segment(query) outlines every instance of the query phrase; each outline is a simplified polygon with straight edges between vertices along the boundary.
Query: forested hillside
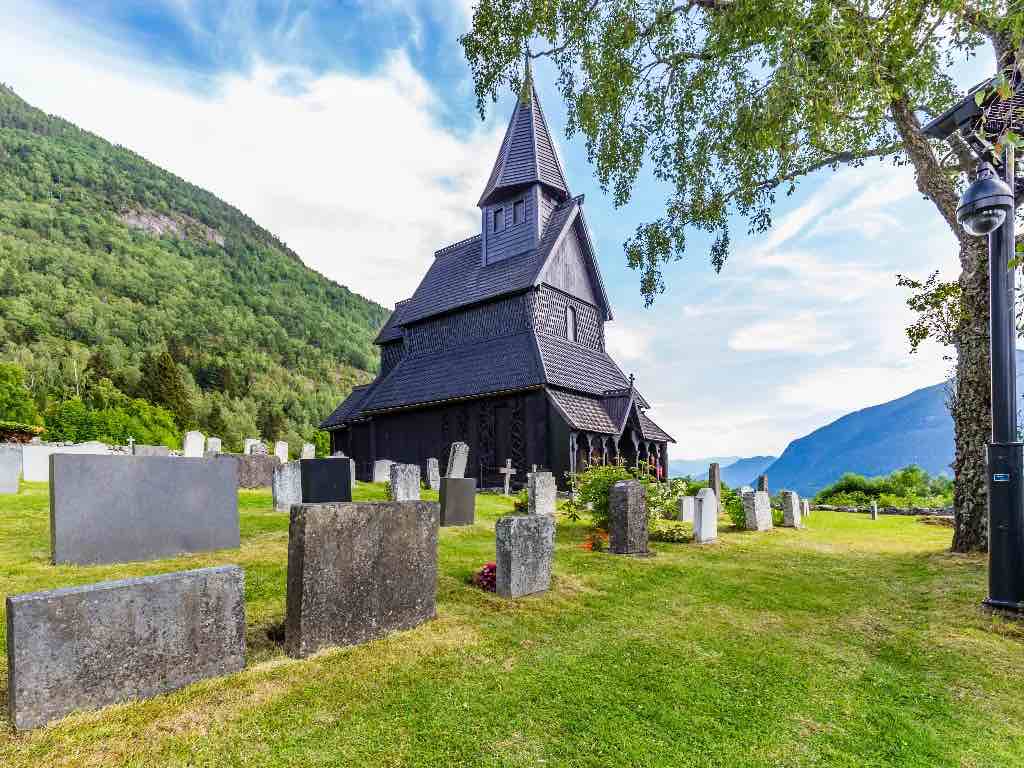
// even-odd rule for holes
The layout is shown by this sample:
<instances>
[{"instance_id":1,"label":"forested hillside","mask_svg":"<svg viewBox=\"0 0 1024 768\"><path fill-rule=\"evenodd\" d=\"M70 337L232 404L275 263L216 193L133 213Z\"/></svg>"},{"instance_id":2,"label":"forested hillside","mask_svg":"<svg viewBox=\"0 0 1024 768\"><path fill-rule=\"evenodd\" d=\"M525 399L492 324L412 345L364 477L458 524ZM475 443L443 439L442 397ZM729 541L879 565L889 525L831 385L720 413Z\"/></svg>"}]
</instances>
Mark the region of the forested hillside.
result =
<instances>
[{"instance_id":1,"label":"forested hillside","mask_svg":"<svg viewBox=\"0 0 1024 768\"><path fill-rule=\"evenodd\" d=\"M235 448L243 436L260 433L269 438L311 439L316 425L356 383L367 380L378 365L372 339L389 312L305 267L294 252L235 208L128 151L32 107L0 85L0 360L19 364L42 419L56 418L62 404L81 401L86 410L136 397L172 412L180 428L194 426L222 436Z\"/></svg>"}]
</instances>

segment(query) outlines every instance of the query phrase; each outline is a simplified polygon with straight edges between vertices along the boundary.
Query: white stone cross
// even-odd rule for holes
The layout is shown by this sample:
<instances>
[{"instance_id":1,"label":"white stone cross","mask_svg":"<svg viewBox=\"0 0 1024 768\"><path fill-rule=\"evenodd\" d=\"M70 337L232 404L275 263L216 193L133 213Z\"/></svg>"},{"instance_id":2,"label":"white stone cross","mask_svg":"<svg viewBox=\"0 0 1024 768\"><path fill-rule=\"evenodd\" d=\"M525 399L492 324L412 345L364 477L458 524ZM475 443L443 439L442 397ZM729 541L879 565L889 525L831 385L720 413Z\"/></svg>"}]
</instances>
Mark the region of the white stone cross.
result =
<instances>
[{"instance_id":1,"label":"white stone cross","mask_svg":"<svg viewBox=\"0 0 1024 768\"><path fill-rule=\"evenodd\" d=\"M505 467L499 469L498 472L504 475L504 495L510 495L510 485L511 477L517 473L517 470L513 469L511 465L511 459L507 459Z\"/></svg>"},{"instance_id":2,"label":"white stone cross","mask_svg":"<svg viewBox=\"0 0 1024 768\"><path fill-rule=\"evenodd\" d=\"M130 435L128 439L129 455L134 455L134 447L135 441L134 437Z\"/></svg>"}]
</instances>

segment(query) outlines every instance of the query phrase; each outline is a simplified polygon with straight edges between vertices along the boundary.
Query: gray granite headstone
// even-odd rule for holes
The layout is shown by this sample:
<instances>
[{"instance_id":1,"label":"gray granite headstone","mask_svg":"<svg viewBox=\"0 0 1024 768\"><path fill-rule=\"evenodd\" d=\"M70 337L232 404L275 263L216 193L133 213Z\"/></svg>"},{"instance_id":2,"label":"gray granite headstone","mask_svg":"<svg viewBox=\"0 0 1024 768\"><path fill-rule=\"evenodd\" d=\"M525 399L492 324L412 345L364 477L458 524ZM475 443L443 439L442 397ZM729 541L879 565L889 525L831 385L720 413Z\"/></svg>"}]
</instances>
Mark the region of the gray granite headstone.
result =
<instances>
[{"instance_id":1,"label":"gray granite headstone","mask_svg":"<svg viewBox=\"0 0 1024 768\"><path fill-rule=\"evenodd\" d=\"M272 487L273 503L275 511L282 512L290 512L291 505L302 502L302 490L300 461L292 461L281 464L274 468Z\"/></svg>"},{"instance_id":2,"label":"gray granite headstone","mask_svg":"<svg viewBox=\"0 0 1024 768\"><path fill-rule=\"evenodd\" d=\"M432 457L427 459L427 485L430 490L438 491L440 488L440 477L439 462L437 458Z\"/></svg>"},{"instance_id":3,"label":"gray granite headstone","mask_svg":"<svg viewBox=\"0 0 1024 768\"><path fill-rule=\"evenodd\" d=\"M384 483L390 481L390 472L393 461L384 459L374 461L373 468L373 483Z\"/></svg>"},{"instance_id":4,"label":"gray granite headstone","mask_svg":"<svg viewBox=\"0 0 1024 768\"><path fill-rule=\"evenodd\" d=\"M696 498L689 496L680 496L678 502L678 520L680 521L693 523L694 521Z\"/></svg>"},{"instance_id":5,"label":"gray granite headstone","mask_svg":"<svg viewBox=\"0 0 1024 768\"><path fill-rule=\"evenodd\" d=\"M614 554L648 554L648 529L645 488L638 480L616 481L609 493L609 551Z\"/></svg>"},{"instance_id":6,"label":"gray granite headstone","mask_svg":"<svg viewBox=\"0 0 1024 768\"><path fill-rule=\"evenodd\" d=\"M308 443L303 443L300 455L302 459L311 459L316 458L316 449L315 444L306 442Z\"/></svg>"},{"instance_id":7,"label":"gray granite headstone","mask_svg":"<svg viewBox=\"0 0 1024 768\"><path fill-rule=\"evenodd\" d=\"M721 484L721 471L720 464L716 462L710 464L709 471L709 487L714 491L715 495L716 501L720 502L722 497Z\"/></svg>"},{"instance_id":8,"label":"gray granite headstone","mask_svg":"<svg viewBox=\"0 0 1024 768\"><path fill-rule=\"evenodd\" d=\"M206 454L217 454L222 452L222 438L214 436L208 436L206 442Z\"/></svg>"},{"instance_id":9,"label":"gray granite headstone","mask_svg":"<svg viewBox=\"0 0 1024 768\"><path fill-rule=\"evenodd\" d=\"M92 709L134 699L142 699L172 691L199 680L234 673L245 667L244 575L240 567L231 565L79 586L7 597L8 706L15 729L38 727L77 710Z\"/></svg>"},{"instance_id":10,"label":"gray granite headstone","mask_svg":"<svg viewBox=\"0 0 1024 768\"><path fill-rule=\"evenodd\" d=\"M215 458L227 462L233 462L237 468L238 487L248 489L272 487L274 470L279 466L280 462L276 456L265 454L254 453L249 455L219 454Z\"/></svg>"},{"instance_id":11,"label":"gray granite headstone","mask_svg":"<svg viewBox=\"0 0 1024 768\"><path fill-rule=\"evenodd\" d=\"M237 483L233 465L218 458L184 459L173 457L149 457L55 454L51 455L50 522L52 559L55 563L90 564L126 562L155 559L179 554L240 547Z\"/></svg>"},{"instance_id":12,"label":"gray granite headstone","mask_svg":"<svg viewBox=\"0 0 1024 768\"><path fill-rule=\"evenodd\" d=\"M460 478L465 477L469 453L469 446L464 442L454 442L451 446L450 450L446 476L453 478Z\"/></svg>"},{"instance_id":13,"label":"gray granite headstone","mask_svg":"<svg viewBox=\"0 0 1024 768\"><path fill-rule=\"evenodd\" d=\"M276 441L274 447L274 454L283 464L289 460L289 447L287 441Z\"/></svg>"},{"instance_id":14,"label":"gray granite headstone","mask_svg":"<svg viewBox=\"0 0 1024 768\"><path fill-rule=\"evenodd\" d=\"M183 456L190 458L199 458L204 456L205 450L205 436L200 431L190 431L185 434L183 442Z\"/></svg>"},{"instance_id":15,"label":"gray granite headstone","mask_svg":"<svg viewBox=\"0 0 1024 768\"><path fill-rule=\"evenodd\" d=\"M420 499L421 474L419 465L395 463L390 468L389 501L411 501Z\"/></svg>"},{"instance_id":16,"label":"gray granite headstone","mask_svg":"<svg viewBox=\"0 0 1024 768\"><path fill-rule=\"evenodd\" d=\"M535 471L528 474L528 514L533 515L555 515L556 509L557 489L553 473Z\"/></svg>"},{"instance_id":17,"label":"gray granite headstone","mask_svg":"<svg viewBox=\"0 0 1024 768\"><path fill-rule=\"evenodd\" d=\"M545 591L550 588L554 543L555 521L553 515L539 514L524 516L512 516L500 518L495 525L496 553L496 591L500 596L513 598Z\"/></svg>"},{"instance_id":18,"label":"gray granite headstone","mask_svg":"<svg viewBox=\"0 0 1024 768\"><path fill-rule=\"evenodd\" d=\"M800 496L794 492L785 489L781 493L781 499L783 514L783 522L783 527L802 528Z\"/></svg>"},{"instance_id":19,"label":"gray granite headstone","mask_svg":"<svg viewBox=\"0 0 1024 768\"><path fill-rule=\"evenodd\" d=\"M439 499L440 503L440 526L450 526L473 525L475 518L476 478L454 478L442 477L440 481Z\"/></svg>"},{"instance_id":20,"label":"gray granite headstone","mask_svg":"<svg viewBox=\"0 0 1024 768\"><path fill-rule=\"evenodd\" d=\"M354 645L378 638L392 631L411 628L436 616L438 503L422 501L369 503L307 504L293 506L290 519L286 599L285 650L292 657L304 657L324 647Z\"/></svg>"},{"instance_id":21,"label":"gray granite headstone","mask_svg":"<svg viewBox=\"0 0 1024 768\"><path fill-rule=\"evenodd\" d=\"M22 465L21 445L17 444L6 444L0 444L0 494L16 494L19 490L19 481Z\"/></svg>"},{"instance_id":22,"label":"gray granite headstone","mask_svg":"<svg viewBox=\"0 0 1024 768\"><path fill-rule=\"evenodd\" d=\"M714 496L714 491L709 488L703 488L698 492L694 505L694 541L699 544L711 543L717 540L718 526L718 513L719 505L718 500Z\"/></svg>"},{"instance_id":23,"label":"gray granite headstone","mask_svg":"<svg viewBox=\"0 0 1024 768\"><path fill-rule=\"evenodd\" d=\"M743 495L742 499L745 517L745 526L747 530L765 531L773 528L770 497L768 493L763 491L757 491Z\"/></svg>"}]
</instances>

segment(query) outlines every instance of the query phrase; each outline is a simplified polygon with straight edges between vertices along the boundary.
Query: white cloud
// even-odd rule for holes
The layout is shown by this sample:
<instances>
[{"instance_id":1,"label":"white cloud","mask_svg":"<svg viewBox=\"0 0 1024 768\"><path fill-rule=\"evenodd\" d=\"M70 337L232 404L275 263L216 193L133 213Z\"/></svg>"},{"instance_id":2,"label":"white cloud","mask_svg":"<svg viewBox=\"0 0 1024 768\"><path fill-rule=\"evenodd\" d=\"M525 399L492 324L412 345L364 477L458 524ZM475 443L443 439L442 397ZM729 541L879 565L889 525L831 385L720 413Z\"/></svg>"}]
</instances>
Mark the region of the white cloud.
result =
<instances>
[{"instance_id":1,"label":"white cloud","mask_svg":"<svg viewBox=\"0 0 1024 768\"><path fill-rule=\"evenodd\" d=\"M651 343L656 331L649 326L626 323L620 319L605 325L605 334L606 348L613 357L621 361L632 361L645 358L649 355Z\"/></svg>"},{"instance_id":2,"label":"white cloud","mask_svg":"<svg viewBox=\"0 0 1024 768\"><path fill-rule=\"evenodd\" d=\"M358 292L389 305L411 294L438 248L472 234L480 225L474 204L498 148L501 126L494 124L461 140L434 122L437 95L401 52L393 54L380 72L368 77L336 73L316 77L303 70L258 64L248 76L225 75L214 82L213 97L204 97L170 83L167 74L141 70L138 63L99 53L96 41L85 41L82 48L52 45L51 24L6 24L0 32L0 61L6 82L31 103L134 150L159 165L229 201L289 244L309 266ZM302 94L286 94L276 85L285 77L303 82Z\"/></svg>"},{"instance_id":3,"label":"white cloud","mask_svg":"<svg viewBox=\"0 0 1024 768\"><path fill-rule=\"evenodd\" d=\"M760 321L740 328L731 335L728 344L730 349L740 352L782 352L803 353L817 355L829 354L849 349L852 345L832 329L819 325L819 316L815 312L805 311L786 317Z\"/></svg>"}]
</instances>

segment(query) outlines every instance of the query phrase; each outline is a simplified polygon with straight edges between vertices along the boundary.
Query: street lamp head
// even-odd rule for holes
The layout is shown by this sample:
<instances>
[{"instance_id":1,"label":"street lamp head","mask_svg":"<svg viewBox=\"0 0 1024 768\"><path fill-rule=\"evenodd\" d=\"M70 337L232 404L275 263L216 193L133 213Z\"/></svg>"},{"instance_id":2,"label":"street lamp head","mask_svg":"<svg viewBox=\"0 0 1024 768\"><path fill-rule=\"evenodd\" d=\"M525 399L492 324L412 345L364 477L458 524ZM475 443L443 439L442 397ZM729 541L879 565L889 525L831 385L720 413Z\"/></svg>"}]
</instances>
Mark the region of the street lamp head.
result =
<instances>
[{"instance_id":1,"label":"street lamp head","mask_svg":"<svg viewBox=\"0 0 1024 768\"><path fill-rule=\"evenodd\" d=\"M963 194L956 213L957 219L967 232L973 235L987 235L1000 227L1014 206L1014 196L1009 186L998 176L990 163L984 162L979 165L977 177Z\"/></svg>"}]
</instances>

